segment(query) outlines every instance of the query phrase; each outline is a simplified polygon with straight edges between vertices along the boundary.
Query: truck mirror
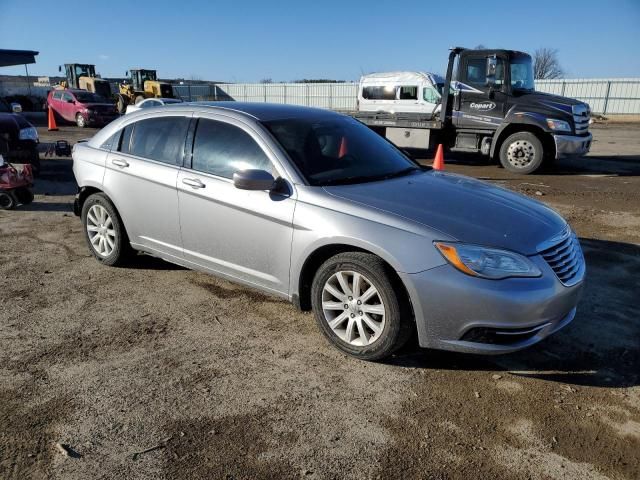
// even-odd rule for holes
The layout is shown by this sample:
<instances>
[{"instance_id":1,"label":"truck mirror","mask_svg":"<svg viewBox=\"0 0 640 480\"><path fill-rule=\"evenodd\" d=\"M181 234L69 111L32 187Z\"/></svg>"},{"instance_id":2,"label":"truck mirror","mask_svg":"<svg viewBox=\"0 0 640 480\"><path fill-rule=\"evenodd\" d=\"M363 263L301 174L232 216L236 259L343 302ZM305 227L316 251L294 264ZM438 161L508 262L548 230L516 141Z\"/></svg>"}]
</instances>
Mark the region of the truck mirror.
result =
<instances>
[{"instance_id":1,"label":"truck mirror","mask_svg":"<svg viewBox=\"0 0 640 480\"><path fill-rule=\"evenodd\" d=\"M486 84L490 87L494 87L495 83L495 78L497 67L497 57L495 56L487 57L486 68Z\"/></svg>"},{"instance_id":2,"label":"truck mirror","mask_svg":"<svg viewBox=\"0 0 640 480\"><path fill-rule=\"evenodd\" d=\"M59 73L60 72L62 71L62 67L60 65L58 68Z\"/></svg>"},{"instance_id":3,"label":"truck mirror","mask_svg":"<svg viewBox=\"0 0 640 480\"><path fill-rule=\"evenodd\" d=\"M497 66L497 57L494 55L495 56L487 57L486 70L486 76L489 77L495 77Z\"/></svg>"}]
</instances>

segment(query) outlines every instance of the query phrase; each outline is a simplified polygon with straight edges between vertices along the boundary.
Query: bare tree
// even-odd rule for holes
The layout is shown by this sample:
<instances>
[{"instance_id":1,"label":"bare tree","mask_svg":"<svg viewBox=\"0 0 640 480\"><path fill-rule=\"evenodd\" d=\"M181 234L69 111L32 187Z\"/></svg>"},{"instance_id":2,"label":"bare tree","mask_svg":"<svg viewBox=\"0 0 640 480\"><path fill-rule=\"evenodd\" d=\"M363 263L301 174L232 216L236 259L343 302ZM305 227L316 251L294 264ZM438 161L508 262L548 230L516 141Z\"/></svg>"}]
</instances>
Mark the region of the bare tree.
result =
<instances>
[{"instance_id":1,"label":"bare tree","mask_svg":"<svg viewBox=\"0 0 640 480\"><path fill-rule=\"evenodd\" d=\"M533 56L534 64L534 73L535 79L551 79L562 78L564 74L564 71L560 64L558 57L558 50L545 47L544 48L540 48L535 51Z\"/></svg>"},{"instance_id":2,"label":"bare tree","mask_svg":"<svg viewBox=\"0 0 640 480\"><path fill-rule=\"evenodd\" d=\"M273 83L273 82L272 78L262 78L259 83L264 84L269 84Z\"/></svg>"}]
</instances>

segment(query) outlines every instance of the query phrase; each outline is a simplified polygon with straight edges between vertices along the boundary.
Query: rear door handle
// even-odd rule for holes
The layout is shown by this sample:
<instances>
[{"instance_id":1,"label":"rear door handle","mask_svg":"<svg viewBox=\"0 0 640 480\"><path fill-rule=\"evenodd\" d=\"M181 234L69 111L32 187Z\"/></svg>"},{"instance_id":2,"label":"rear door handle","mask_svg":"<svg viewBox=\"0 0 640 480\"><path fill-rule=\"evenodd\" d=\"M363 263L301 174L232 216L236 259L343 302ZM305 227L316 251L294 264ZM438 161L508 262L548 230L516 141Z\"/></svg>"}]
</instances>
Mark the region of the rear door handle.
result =
<instances>
[{"instance_id":1,"label":"rear door handle","mask_svg":"<svg viewBox=\"0 0 640 480\"><path fill-rule=\"evenodd\" d=\"M206 185L203 182L196 178L195 179L189 178L182 178L182 183L190 186L193 188L198 189L205 188Z\"/></svg>"},{"instance_id":2,"label":"rear door handle","mask_svg":"<svg viewBox=\"0 0 640 480\"><path fill-rule=\"evenodd\" d=\"M112 159L112 164L116 165L117 166L122 167L124 168L129 166L129 164L127 161L120 159Z\"/></svg>"}]
</instances>

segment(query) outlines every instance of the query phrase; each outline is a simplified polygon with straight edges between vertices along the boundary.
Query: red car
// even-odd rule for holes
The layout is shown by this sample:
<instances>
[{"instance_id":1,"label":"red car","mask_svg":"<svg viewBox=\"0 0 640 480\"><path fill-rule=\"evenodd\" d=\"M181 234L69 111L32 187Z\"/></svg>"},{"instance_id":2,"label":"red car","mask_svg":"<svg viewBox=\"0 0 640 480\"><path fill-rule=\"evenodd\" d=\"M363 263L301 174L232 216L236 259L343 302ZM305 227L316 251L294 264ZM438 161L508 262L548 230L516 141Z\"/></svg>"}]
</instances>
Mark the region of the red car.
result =
<instances>
[{"instance_id":1,"label":"red car","mask_svg":"<svg viewBox=\"0 0 640 480\"><path fill-rule=\"evenodd\" d=\"M77 126L82 128L89 125L96 126L103 126L115 119L118 115L114 104L103 97L84 90L74 89L54 90L49 91L48 100L48 104L53 110L57 114L65 120L75 122Z\"/></svg>"}]
</instances>

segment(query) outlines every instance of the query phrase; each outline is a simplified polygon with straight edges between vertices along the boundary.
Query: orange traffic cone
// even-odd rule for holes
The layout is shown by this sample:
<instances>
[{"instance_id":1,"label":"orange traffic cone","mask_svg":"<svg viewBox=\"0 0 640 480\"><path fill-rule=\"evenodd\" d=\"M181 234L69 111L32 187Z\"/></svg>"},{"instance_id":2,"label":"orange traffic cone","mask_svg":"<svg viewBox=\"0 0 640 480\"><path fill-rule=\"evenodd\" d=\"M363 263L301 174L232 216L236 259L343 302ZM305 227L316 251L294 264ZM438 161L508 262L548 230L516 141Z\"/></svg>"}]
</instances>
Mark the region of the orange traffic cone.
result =
<instances>
[{"instance_id":1,"label":"orange traffic cone","mask_svg":"<svg viewBox=\"0 0 640 480\"><path fill-rule=\"evenodd\" d=\"M432 167L435 170L443 170L445 169L444 164L443 145L439 143L436 153L434 161Z\"/></svg>"},{"instance_id":2,"label":"orange traffic cone","mask_svg":"<svg viewBox=\"0 0 640 480\"><path fill-rule=\"evenodd\" d=\"M50 105L48 108L48 130L51 131L56 131L58 130L55 119L54 113Z\"/></svg>"}]
</instances>

